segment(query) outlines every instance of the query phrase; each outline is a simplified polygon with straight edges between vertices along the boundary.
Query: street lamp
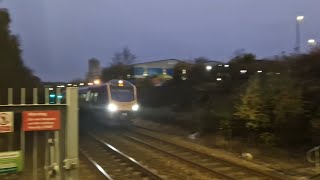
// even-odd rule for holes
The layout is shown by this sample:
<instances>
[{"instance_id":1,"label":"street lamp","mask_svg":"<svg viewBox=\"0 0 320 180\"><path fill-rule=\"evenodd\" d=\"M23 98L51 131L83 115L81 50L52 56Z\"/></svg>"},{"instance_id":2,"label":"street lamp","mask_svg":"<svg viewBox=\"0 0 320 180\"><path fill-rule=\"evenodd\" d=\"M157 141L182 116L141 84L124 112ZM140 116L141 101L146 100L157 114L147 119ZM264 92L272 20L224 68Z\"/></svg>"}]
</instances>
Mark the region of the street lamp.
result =
<instances>
[{"instance_id":1,"label":"street lamp","mask_svg":"<svg viewBox=\"0 0 320 180\"><path fill-rule=\"evenodd\" d=\"M208 66L210 65L206 66L206 70L208 71L212 70L212 66Z\"/></svg>"},{"instance_id":2,"label":"street lamp","mask_svg":"<svg viewBox=\"0 0 320 180\"><path fill-rule=\"evenodd\" d=\"M313 47L317 45L317 43L315 39L309 39L308 42L309 46Z\"/></svg>"},{"instance_id":3,"label":"street lamp","mask_svg":"<svg viewBox=\"0 0 320 180\"><path fill-rule=\"evenodd\" d=\"M300 32L300 25L304 18L304 16L297 16L296 19L296 45L295 49L296 53L300 53L300 35L301 37Z\"/></svg>"}]
</instances>

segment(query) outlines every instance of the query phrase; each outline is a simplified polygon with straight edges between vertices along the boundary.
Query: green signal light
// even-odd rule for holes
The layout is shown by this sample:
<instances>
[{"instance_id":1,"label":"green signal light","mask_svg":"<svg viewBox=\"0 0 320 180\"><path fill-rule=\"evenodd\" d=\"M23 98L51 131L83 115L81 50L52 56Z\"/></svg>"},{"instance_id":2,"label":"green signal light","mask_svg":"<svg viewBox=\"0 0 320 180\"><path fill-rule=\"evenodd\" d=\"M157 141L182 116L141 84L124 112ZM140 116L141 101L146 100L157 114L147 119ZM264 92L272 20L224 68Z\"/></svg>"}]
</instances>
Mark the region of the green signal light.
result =
<instances>
[{"instance_id":1,"label":"green signal light","mask_svg":"<svg viewBox=\"0 0 320 180\"><path fill-rule=\"evenodd\" d=\"M54 94L50 94L49 97L51 98L55 98L57 96Z\"/></svg>"}]
</instances>

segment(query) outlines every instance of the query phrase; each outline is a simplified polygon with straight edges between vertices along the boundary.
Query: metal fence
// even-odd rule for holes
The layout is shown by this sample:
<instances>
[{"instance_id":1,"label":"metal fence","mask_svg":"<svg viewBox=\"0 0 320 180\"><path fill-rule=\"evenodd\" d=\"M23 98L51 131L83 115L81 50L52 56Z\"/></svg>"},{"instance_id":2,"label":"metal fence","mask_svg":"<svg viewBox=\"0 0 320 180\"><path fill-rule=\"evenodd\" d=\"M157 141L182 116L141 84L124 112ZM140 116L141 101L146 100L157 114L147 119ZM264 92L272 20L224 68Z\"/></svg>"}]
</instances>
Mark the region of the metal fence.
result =
<instances>
[{"instance_id":1,"label":"metal fence","mask_svg":"<svg viewBox=\"0 0 320 180\"><path fill-rule=\"evenodd\" d=\"M74 87L66 88L65 93L61 94L61 89L55 89L55 104L50 104L52 97L49 88L43 89L34 88L26 93L26 88L16 89L8 88L0 92L0 152L0 174L5 174L8 176L15 174L22 179L31 179L36 180L40 179L71 180L77 180L78 179L78 88ZM61 98L63 94L66 102L61 104Z\"/></svg>"},{"instance_id":2,"label":"metal fence","mask_svg":"<svg viewBox=\"0 0 320 180\"><path fill-rule=\"evenodd\" d=\"M315 164L316 169L320 171L320 146L316 146L318 147L315 147L311 149L307 152L307 160L311 163Z\"/></svg>"}]
</instances>

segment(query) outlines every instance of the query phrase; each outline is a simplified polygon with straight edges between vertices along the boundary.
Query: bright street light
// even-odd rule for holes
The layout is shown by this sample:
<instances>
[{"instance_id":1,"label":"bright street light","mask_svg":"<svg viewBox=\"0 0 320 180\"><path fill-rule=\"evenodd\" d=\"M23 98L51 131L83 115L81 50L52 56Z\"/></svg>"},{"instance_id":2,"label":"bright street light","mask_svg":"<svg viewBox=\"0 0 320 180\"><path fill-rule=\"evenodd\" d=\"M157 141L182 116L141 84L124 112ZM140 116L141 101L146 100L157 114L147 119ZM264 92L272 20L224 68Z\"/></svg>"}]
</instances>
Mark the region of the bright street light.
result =
<instances>
[{"instance_id":1,"label":"bright street light","mask_svg":"<svg viewBox=\"0 0 320 180\"><path fill-rule=\"evenodd\" d=\"M304 16L297 16L296 19L298 21L302 21L304 18Z\"/></svg>"},{"instance_id":2,"label":"bright street light","mask_svg":"<svg viewBox=\"0 0 320 180\"><path fill-rule=\"evenodd\" d=\"M315 39L310 39L309 38L308 43L310 46L315 46L317 43Z\"/></svg>"},{"instance_id":3,"label":"bright street light","mask_svg":"<svg viewBox=\"0 0 320 180\"><path fill-rule=\"evenodd\" d=\"M212 69L212 66L206 66L206 70L209 71Z\"/></svg>"},{"instance_id":4,"label":"bright street light","mask_svg":"<svg viewBox=\"0 0 320 180\"><path fill-rule=\"evenodd\" d=\"M223 79L221 78L216 78L217 81L221 81Z\"/></svg>"}]
</instances>

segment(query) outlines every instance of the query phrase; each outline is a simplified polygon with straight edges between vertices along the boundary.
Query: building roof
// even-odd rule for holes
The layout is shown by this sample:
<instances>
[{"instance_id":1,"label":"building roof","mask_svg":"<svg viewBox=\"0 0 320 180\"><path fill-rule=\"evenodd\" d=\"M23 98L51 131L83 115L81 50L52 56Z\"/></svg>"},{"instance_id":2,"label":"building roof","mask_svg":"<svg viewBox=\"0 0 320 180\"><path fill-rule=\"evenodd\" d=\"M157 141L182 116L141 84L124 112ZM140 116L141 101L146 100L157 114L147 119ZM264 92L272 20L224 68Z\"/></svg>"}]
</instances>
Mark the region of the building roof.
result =
<instances>
[{"instance_id":1,"label":"building roof","mask_svg":"<svg viewBox=\"0 0 320 180\"><path fill-rule=\"evenodd\" d=\"M166 59L164 60L158 60L154 61L144 62L140 63L132 64L132 66L141 65L145 65L149 64L158 63L169 61L184 62L186 61L175 59Z\"/></svg>"}]
</instances>

